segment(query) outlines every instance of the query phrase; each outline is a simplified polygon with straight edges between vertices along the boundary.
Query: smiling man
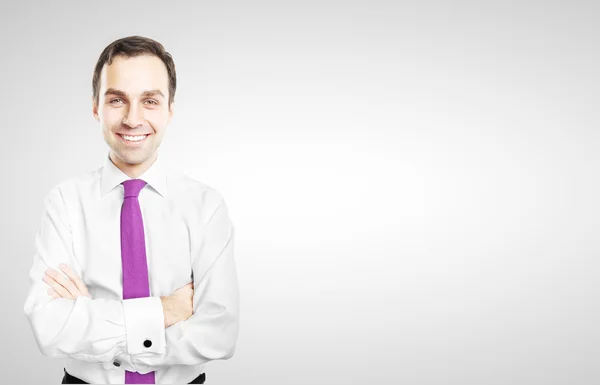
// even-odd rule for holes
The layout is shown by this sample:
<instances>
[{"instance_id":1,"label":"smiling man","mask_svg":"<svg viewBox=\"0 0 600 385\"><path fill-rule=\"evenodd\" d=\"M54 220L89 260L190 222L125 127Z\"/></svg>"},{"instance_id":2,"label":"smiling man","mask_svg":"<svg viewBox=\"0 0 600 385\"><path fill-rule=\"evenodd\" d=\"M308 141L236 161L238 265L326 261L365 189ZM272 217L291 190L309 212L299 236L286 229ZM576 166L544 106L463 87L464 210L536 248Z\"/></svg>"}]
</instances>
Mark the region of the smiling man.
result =
<instances>
[{"instance_id":1,"label":"smiling man","mask_svg":"<svg viewBox=\"0 0 600 385\"><path fill-rule=\"evenodd\" d=\"M233 251L234 230L224 199L215 189L167 166L158 150L173 115L176 75L172 58L160 43L148 38L132 36L117 40L106 47L98 59L92 79L92 114L101 126L104 139L109 148L102 167L58 184L46 195L40 229L36 237L36 251L29 275L31 284L24 309L40 351L47 356L65 359L63 383L205 383L205 363L212 360L227 359L234 355L239 325L239 292Z\"/></svg>"},{"instance_id":2,"label":"smiling man","mask_svg":"<svg viewBox=\"0 0 600 385\"><path fill-rule=\"evenodd\" d=\"M175 70L172 61L166 60L167 64L157 56L142 55L134 57L116 56L110 65L103 65L98 77L94 76L93 98L93 116L101 123L104 139L111 149L111 159L115 165L134 179L155 162L158 154L157 150L163 138L165 130L173 115L175 85Z\"/></svg>"}]
</instances>

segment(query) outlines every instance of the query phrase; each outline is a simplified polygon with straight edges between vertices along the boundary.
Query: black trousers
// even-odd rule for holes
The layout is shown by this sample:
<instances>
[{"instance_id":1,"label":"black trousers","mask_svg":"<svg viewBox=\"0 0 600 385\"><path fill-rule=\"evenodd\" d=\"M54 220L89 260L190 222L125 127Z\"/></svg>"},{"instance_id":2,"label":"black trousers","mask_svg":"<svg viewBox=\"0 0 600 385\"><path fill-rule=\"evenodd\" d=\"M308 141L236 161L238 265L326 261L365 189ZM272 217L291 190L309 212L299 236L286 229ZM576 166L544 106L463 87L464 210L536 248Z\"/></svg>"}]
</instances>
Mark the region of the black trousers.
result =
<instances>
[{"instance_id":1,"label":"black trousers","mask_svg":"<svg viewBox=\"0 0 600 385\"><path fill-rule=\"evenodd\" d=\"M88 383L76 377L71 375L64 368L64 373L65 373L62 381L61 384L88 384ZM205 373L202 373L188 384L204 384L205 380Z\"/></svg>"}]
</instances>

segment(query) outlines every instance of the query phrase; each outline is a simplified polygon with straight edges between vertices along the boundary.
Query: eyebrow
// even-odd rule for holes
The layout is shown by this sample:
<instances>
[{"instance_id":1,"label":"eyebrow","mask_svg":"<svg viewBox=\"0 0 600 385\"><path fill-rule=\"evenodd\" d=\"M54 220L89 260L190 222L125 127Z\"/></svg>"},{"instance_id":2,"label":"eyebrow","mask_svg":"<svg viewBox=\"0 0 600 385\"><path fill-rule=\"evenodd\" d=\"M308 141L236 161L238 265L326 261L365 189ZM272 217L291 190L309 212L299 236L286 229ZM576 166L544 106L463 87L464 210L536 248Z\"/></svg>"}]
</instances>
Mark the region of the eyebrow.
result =
<instances>
[{"instance_id":1,"label":"eyebrow","mask_svg":"<svg viewBox=\"0 0 600 385\"><path fill-rule=\"evenodd\" d=\"M127 96L128 95L124 92L120 90L112 88L108 88L105 93L104 95L112 94L118 96L126 98ZM164 98L164 96L162 92L158 89L155 89L151 90L147 90L143 92L142 91L141 97L159 95Z\"/></svg>"}]
</instances>

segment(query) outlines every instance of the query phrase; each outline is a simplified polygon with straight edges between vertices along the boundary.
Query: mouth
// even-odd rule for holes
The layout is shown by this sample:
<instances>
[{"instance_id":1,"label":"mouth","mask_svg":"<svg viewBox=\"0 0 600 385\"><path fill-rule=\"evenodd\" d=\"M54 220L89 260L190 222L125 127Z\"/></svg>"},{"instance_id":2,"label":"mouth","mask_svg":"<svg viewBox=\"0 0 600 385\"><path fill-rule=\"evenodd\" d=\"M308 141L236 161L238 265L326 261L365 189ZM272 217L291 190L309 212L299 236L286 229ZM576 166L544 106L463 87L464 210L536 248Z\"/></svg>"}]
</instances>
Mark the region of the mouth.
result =
<instances>
[{"instance_id":1,"label":"mouth","mask_svg":"<svg viewBox=\"0 0 600 385\"><path fill-rule=\"evenodd\" d=\"M145 142L150 134L134 136L123 135L121 134L117 134L121 141L125 143L130 146L139 146Z\"/></svg>"}]
</instances>

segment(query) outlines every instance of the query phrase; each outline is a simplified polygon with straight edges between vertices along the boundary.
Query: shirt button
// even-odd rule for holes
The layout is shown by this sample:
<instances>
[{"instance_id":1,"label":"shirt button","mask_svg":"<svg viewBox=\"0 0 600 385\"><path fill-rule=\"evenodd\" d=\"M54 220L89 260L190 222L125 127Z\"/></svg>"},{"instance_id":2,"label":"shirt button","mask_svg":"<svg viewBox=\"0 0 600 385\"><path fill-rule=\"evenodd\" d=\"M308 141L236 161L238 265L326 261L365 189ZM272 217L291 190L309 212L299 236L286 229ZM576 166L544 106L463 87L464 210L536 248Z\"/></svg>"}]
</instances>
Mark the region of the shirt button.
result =
<instances>
[{"instance_id":1,"label":"shirt button","mask_svg":"<svg viewBox=\"0 0 600 385\"><path fill-rule=\"evenodd\" d=\"M114 360L113 363L114 366L119 367L121 366L121 364L119 360Z\"/></svg>"},{"instance_id":2,"label":"shirt button","mask_svg":"<svg viewBox=\"0 0 600 385\"><path fill-rule=\"evenodd\" d=\"M145 340L144 343L143 343L146 348L147 348L151 347L152 343L150 340Z\"/></svg>"}]
</instances>

